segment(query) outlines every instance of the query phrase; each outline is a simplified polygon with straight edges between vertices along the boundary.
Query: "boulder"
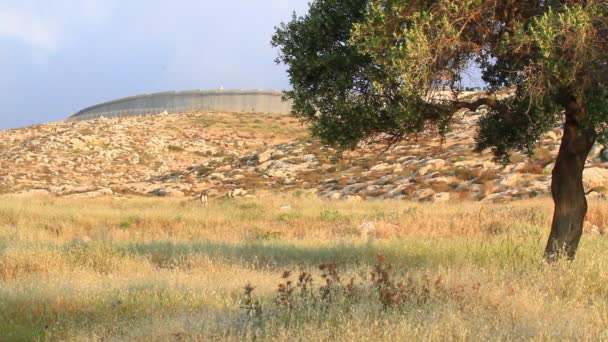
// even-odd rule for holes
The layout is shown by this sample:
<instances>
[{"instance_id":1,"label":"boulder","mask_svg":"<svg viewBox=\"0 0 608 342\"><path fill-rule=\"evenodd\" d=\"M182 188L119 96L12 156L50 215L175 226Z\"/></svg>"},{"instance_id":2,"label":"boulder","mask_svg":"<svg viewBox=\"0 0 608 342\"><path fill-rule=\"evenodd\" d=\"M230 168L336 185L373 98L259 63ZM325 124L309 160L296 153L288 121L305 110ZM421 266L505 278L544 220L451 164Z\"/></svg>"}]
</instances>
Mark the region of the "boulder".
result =
<instances>
[{"instance_id":1,"label":"boulder","mask_svg":"<svg viewBox=\"0 0 608 342\"><path fill-rule=\"evenodd\" d=\"M435 191L431 190L433 189L422 189L415 192L413 194L414 197L419 200L425 200L430 198L435 195Z\"/></svg>"},{"instance_id":2,"label":"boulder","mask_svg":"<svg viewBox=\"0 0 608 342\"><path fill-rule=\"evenodd\" d=\"M427 161L426 165L432 165L433 169L438 170L440 170L444 168L446 164L446 161L442 159L432 159L428 161Z\"/></svg>"},{"instance_id":3,"label":"boulder","mask_svg":"<svg viewBox=\"0 0 608 342\"><path fill-rule=\"evenodd\" d=\"M269 149L257 155L258 161L260 164L264 163L272 158L273 153L274 153L278 150L274 149Z\"/></svg>"},{"instance_id":4,"label":"boulder","mask_svg":"<svg viewBox=\"0 0 608 342\"><path fill-rule=\"evenodd\" d=\"M342 198L342 194L339 192L334 192L330 193L328 198L332 200L338 200Z\"/></svg>"},{"instance_id":5,"label":"boulder","mask_svg":"<svg viewBox=\"0 0 608 342\"><path fill-rule=\"evenodd\" d=\"M512 187L517 185L520 179L520 176L517 174L507 174L509 175L505 175L499 182L499 185L506 187Z\"/></svg>"},{"instance_id":6,"label":"boulder","mask_svg":"<svg viewBox=\"0 0 608 342\"><path fill-rule=\"evenodd\" d=\"M390 165L386 163L381 163L376 165L371 168L370 167L370 171L383 171L390 167Z\"/></svg>"},{"instance_id":7,"label":"boulder","mask_svg":"<svg viewBox=\"0 0 608 342\"><path fill-rule=\"evenodd\" d=\"M284 170L278 169L272 169L266 172L266 174L267 176L275 178L284 178L288 175L287 174Z\"/></svg>"},{"instance_id":8,"label":"boulder","mask_svg":"<svg viewBox=\"0 0 608 342\"><path fill-rule=\"evenodd\" d=\"M245 189L237 188L239 189L234 189L232 192L232 196L235 197L244 196L248 194L248 190L247 192Z\"/></svg>"},{"instance_id":9,"label":"boulder","mask_svg":"<svg viewBox=\"0 0 608 342\"><path fill-rule=\"evenodd\" d=\"M222 181L226 178L224 174L217 172L211 174L207 177L211 180L217 180Z\"/></svg>"},{"instance_id":10,"label":"boulder","mask_svg":"<svg viewBox=\"0 0 608 342\"><path fill-rule=\"evenodd\" d=\"M558 141L559 137L555 132L551 131L548 132L544 134L544 139L546 139L552 141Z\"/></svg>"},{"instance_id":11,"label":"boulder","mask_svg":"<svg viewBox=\"0 0 608 342\"><path fill-rule=\"evenodd\" d=\"M432 198L432 202L435 203L443 203L449 201L451 197L450 193L444 192L440 193L438 193L433 196Z\"/></svg>"},{"instance_id":12,"label":"boulder","mask_svg":"<svg viewBox=\"0 0 608 342\"><path fill-rule=\"evenodd\" d=\"M592 167L584 170L583 175L583 181L586 191L590 190L594 188L603 187L608 187L608 169L600 168L596 167Z\"/></svg>"}]
</instances>

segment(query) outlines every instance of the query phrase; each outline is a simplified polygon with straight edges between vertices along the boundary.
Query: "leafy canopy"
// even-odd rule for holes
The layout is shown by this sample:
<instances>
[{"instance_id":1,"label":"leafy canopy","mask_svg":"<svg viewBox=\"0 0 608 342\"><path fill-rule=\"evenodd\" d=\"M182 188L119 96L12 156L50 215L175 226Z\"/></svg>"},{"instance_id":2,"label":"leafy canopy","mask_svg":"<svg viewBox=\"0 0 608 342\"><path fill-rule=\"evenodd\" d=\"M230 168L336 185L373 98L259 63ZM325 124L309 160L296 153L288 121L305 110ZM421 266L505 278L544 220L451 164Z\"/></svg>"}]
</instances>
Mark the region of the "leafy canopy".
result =
<instances>
[{"instance_id":1,"label":"leafy canopy","mask_svg":"<svg viewBox=\"0 0 608 342\"><path fill-rule=\"evenodd\" d=\"M293 101L293 113L302 119L311 123L313 134L321 138L324 143L344 148L354 147L357 142L368 137L384 132L394 135L401 135L401 130L396 118L400 110L399 105L403 102L397 84L390 82L385 72L372 60L371 56L362 53L350 43L352 26L364 20L368 0L324 0L313 2L307 15L300 17L294 16L290 22L281 24L272 38L272 46L279 47L280 53L276 63L285 63L288 67L288 73L293 90L286 92L285 96ZM374 86L374 80L382 80L382 87Z\"/></svg>"},{"instance_id":2,"label":"leafy canopy","mask_svg":"<svg viewBox=\"0 0 608 342\"><path fill-rule=\"evenodd\" d=\"M378 0L358 1L317 0L312 3L309 13L279 27L272 43L282 51L278 61L287 64L293 90L285 94L294 101L294 113L312 124L313 130L324 142L342 147L353 147L359 140L381 136L397 139L435 126L443 135L456 109L487 104L491 110L480 120L477 141L478 150L491 148L498 158L507 160L510 149L529 151L541 135L564 118L560 113L574 100L585 105L584 117L577 118L604 142L608 139L608 52L608 0L517 1L513 0L447 0L425 1ZM488 96L472 104L458 98L463 73L472 65L477 65L490 91ZM493 95L502 88L510 88L515 95L507 99L500 99Z\"/></svg>"}]
</instances>

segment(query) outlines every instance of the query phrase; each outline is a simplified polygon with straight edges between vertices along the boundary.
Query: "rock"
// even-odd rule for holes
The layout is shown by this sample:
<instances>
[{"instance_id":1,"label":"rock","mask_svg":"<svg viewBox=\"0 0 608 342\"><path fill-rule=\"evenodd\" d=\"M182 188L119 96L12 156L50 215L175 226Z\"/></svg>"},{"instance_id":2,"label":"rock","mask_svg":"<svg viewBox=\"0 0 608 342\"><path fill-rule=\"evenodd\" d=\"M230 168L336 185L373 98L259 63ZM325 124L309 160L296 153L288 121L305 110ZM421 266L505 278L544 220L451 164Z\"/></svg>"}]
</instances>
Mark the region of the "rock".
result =
<instances>
[{"instance_id":1,"label":"rock","mask_svg":"<svg viewBox=\"0 0 608 342\"><path fill-rule=\"evenodd\" d=\"M394 175L387 175L382 177L373 183L376 185L385 185L392 181L396 176Z\"/></svg>"},{"instance_id":2,"label":"rock","mask_svg":"<svg viewBox=\"0 0 608 342\"><path fill-rule=\"evenodd\" d=\"M608 187L608 169L606 169L595 167L587 168L583 171L583 183L586 190L587 191L591 189L602 187Z\"/></svg>"},{"instance_id":3,"label":"rock","mask_svg":"<svg viewBox=\"0 0 608 342\"><path fill-rule=\"evenodd\" d=\"M211 180L217 180L222 181L226 179L225 175L221 173L216 172L211 174L207 177Z\"/></svg>"},{"instance_id":4,"label":"rock","mask_svg":"<svg viewBox=\"0 0 608 342\"><path fill-rule=\"evenodd\" d=\"M589 153L587 159L590 160L596 159L601 157L601 153L602 149L601 145L596 143L597 144L594 144Z\"/></svg>"},{"instance_id":5,"label":"rock","mask_svg":"<svg viewBox=\"0 0 608 342\"><path fill-rule=\"evenodd\" d=\"M432 198L432 202L435 203L443 203L449 201L451 197L450 193L444 192L440 193L438 193L433 196Z\"/></svg>"},{"instance_id":6,"label":"rock","mask_svg":"<svg viewBox=\"0 0 608 342\"><path fill-rule=\"evenodd\" d=\"M494 202L501 198L505 196L505 194L501 193L494 193L485 197L480 201L484 203L487 202Z\"/></svg>"},{"instance_id":7,"label":"rock","mask_svg":"<svg viewBox=\"0 0 608 342\"><path fill-rule=\"evenodd\" d=\"M280 150L276 150L278 151L273 152L271 156L272 159L280 159L286 156L285 152Z\"/></svg>"},{"instance_id":8,"label":"rock","mask_svg":"<svg viewBox=\"0 0 608 342\"><path fill-rule=\"evenodd\" d=\"M415 192L413 194L414 197L419 200L425 200L430 198L435 195L435 191L431 190L433 189L422 189Z\"/></svg>"},{"instance_id":9,"label":"rock","mask_svg":"<svg viewBox=\"0 0 608 342\"><path fill-rule=\"evenodd\" d=\"M418 172L420 176L425 176L429 171L434 170L439 170L443 169L446 163L445 160L441 159L432 159L428 161L427 161L424 166L420 168Z\"/></svg>"},{"instance_id":10,"label":"rock","mask_svg":"<svg viewBox=\"0 0 608 342\"><path fill-rule=\"evenodd\" d=\"M518 172L525 169L527 167L527 163L525 162L520 162L516 164L515 164L511 170L509 170L505 169L506 173L507 172L511 171Z\"/></svg>"},{"instance_id":11,"label":"rock","mask_svg":"<svg viewBox=\"0 0 608 342\"><path fill-rule=\"evenodd\" d=\"M486 115L489 111L489 107L486 105L482 105L478 107L475 112L478 115Z\"/></svg>"},{"instance_id":12,"label":"rock","mask_svg":"<svg viewBox=\"0 0 608 342\"><path fill-rule=\"evenodd\" d=\"M483 170L492 169L496 167L496 163L495 163L491 161L486 161L482 164Z\"/></svg>"},{"instance_id":13,"label":"rock","mask_svg":"<svg viewBox=\"0 0 608 342\"><path fill-rule=\"evenodd\" d=\"M517 185L519 181L520 178L518 174L507 174L509 175L505 175L499 182L499 185L506 187L512 187Z\"/></svg>"},{"instance_id":14,"label":"rock","mask_svg":"<svg viewBox=\"0 0 608 342\"><path fill-rule=\"evenodd\" d=\"M601 161L605 163L608 162L608 149L607 147L603 147L605 148L602 148L599 154L600 158Z\"/></svg>"},{"instance_id":15,"label":"rock","mask_svg":"<svg viewBox=\"0 0 608 342\"><path fill-rule=\"evenodd\" d=\"M339 192L334 192L330 193L328 198L332 200L340 200L342 198L342 194Z\"/></svg>"},{"instance_id":16,"label":"rock","mask_svg":"<svg viewBox=\"0 0 608 342\"><path fill-rule=\"evenodd\" d=\"M459 161L454 163L453 165L456 167L460 167L471 168L476 167L483 164L482 162L475 160L465 160L463 161Z\"/></svg>"},{"instance_id":17,"label":"rock","mask_svg":"<svg viewBox=\"0 0 608 342\"><path fill-rule=\"evenodd\" d=\"M356 183L347 186L342 189L341 192L344 194L353 194L357 193L367 187L367 184L363 183Z\"/></svg>"},{"instance_id":18,"label":"rock","mask_svg":"<svg viewBox=\"0 0 608 342\"><path fill-rule=\"evenodd\" d=\"M374 171L378 172L379 171L383 171L389 168L390 166L389 164L385 163L381 163L376 165L371 168L370 167L370 171Z\"/></svg>"},{"instance_id":19,"label":"rock","mask_svg":"<svg viewBox=\"0 0 608 342\"><path fill-rule=\"evenodd\" d=\"M438 183L447 184L451 184L453 181L454 180L447 177L434 177L429 180L429 183L434 184L440 184Z\"/></svg>"},{"instance_id":20,"label":"rock","mask_svg":"<svg viewBox=\"0 0 608 342\"><path fill-rule=\"evenodd\" d=\"M101 190L86 192L81 193L77 193L70 195L64 197L68 198L91 198L102 197L104 196L113 194L112 190L110 189L99 189Z\"/></svg>"},{"instance_id":21,"label":"rock","mask_svg":"<svg viewBox=\"0 0 608 342\"><path fill-rule=\"evenodd\" d=\"M588 221L585 221L583 225L583 228L584 232L585 232L592 235L602 235L604 230Z\"/></svg>"},{"instance_id":22,"label":"rock","mask_svg":"<svg viewBox=\"0 0 608 342\"><path fill-rule=\"evenodd\" d=\"M18 193L18 195L29 196L42 196L49 195L50 193L48 190L44 189L30 189L32 190L28 190Z\"/></svg>"},{"instance_id":23,"label":"rock","mask_svg":"<svg viewBox=\"0 0 608 342\"><path fill-rule=\"evenodd\" d=\"M545 139L552 141L558 141L559 137L558 136L555 132L551 131L545 133L544 138Z\"/></svg>"},{"instance_id":24,"label":"rock","mask_svg":"<svg viewBox=\"0 0 608 342\"><path fill-rule=\"evenodd\" d=\"M294 177L286 176L288 177L283 178L282 183L284 185L292 185L296 183L297 181L298 180Z\"/></svg>"},{"instance_id":25,"label":"rock","mask_svg":"<svg viewBox=\"0 0 608 342\"><path fill-rule=\"evenodd\" d=\"M232 169L231 165L224 165L224 166L217 168L215 171L219 173L223 173L231 171Z\"/></svg>"},{"instance_id":26,"label":"rock","mask_svg":"<svg viewBox=\"0 0 608 342\"><path fill-rule=\"evenodd\" d=\"M601 193L596 191L591 191L593 192L588 193L586 197L588 198L586 199L598 199L605 200L606 198L606 196L605 195Z\"/></svg>"},{"instance_id":27,"label":"rock","mask_svg":"<svg viewBox=\"0 0 608 342\"><path fill-rule=\"evenodd\" d=\"M273 153L274 153L278 150L274 149L269 149L257 155L258 161L261 165L262 164L268 161L272 158Z\"/></svg>"},{"instance_id":28,"label":"rock","mask_svg":"<svg viewBox=\"0 0 608 342\"><path fill-rule=\"evenodd\" d=\"M275 178L284 178L288 175L287 174L284 170L278 169L271 169L265 173L267 176Z\"/></svg>"},{"instance_id":29,"label":"rock","mask_svg":"<svg viewBox=\"0 0 608 342\"><path fill-rule=\"evenodd\" d=\"M422 167L418 170L418 174L421 176L425 176L432 168L432 166L428 165Z\"/></svg>"},{"instance_id":30,"label":"rock","mask_svg":"<svg viewBox=\"0 0 608 342\"><path fill-rule=\"evenodd\" d=\"M239 188L237 189L232 190L232 196L235 197L244 196L248 194L248 193L249 192L244 189Z\"/></svg>"},{"instance_id":31,"label":"rock","mask_svg":"<svg viewBox=\"0 0 608 342\"><path fill-rule=\"evenodd\" d=\"M432 165L433 169L438 170L442 170L446 164L446 161L442 159L432 159L428 161L427 161L426 165Z\"/></svg>"},{"instance_id":32,"label":"rock","mask_svg":"<svg viewBox=\"0 0 608 342\"><path fill-rule=\"evenodd\" d=\"M266 162L262 163L255 168L256 172L260 173L264 173L265 172L273 165L274 161L270 160L268 161L264 161Z\"/></svg>"}]
</instances>

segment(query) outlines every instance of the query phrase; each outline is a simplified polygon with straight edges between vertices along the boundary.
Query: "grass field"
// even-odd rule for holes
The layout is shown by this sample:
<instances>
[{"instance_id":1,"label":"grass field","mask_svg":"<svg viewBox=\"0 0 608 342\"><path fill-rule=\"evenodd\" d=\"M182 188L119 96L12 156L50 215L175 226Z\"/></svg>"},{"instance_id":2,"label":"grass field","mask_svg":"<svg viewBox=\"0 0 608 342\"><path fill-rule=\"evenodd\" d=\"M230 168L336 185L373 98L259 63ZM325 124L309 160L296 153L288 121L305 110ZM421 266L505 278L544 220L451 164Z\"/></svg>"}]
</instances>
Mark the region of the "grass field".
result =
<instances>
[{"instance_id":1,"label":"grass field","mask_svg":"<svg viewBox=\"0 0 608 342\"><path fill-rule=\"evenodd\" d=\"M585 235L575 262L549 265L541 261L552 209L550 199L503 204L460 203L435 205L395 201L327 202L300 193L255 200L216 200L206 209L193 202L161 199L110 199L73 200L53 198L0 197L0 341L37 340L160 340L344 340L348 341L401 340L608 340L608 241L602 236ZM600 227L608 225L607 204L591 201L589 220ZM248 297L244 286L249 283L254 288ZM291 276L282 279L284 271L293 271Z\"/></svg>"}]
</instances>

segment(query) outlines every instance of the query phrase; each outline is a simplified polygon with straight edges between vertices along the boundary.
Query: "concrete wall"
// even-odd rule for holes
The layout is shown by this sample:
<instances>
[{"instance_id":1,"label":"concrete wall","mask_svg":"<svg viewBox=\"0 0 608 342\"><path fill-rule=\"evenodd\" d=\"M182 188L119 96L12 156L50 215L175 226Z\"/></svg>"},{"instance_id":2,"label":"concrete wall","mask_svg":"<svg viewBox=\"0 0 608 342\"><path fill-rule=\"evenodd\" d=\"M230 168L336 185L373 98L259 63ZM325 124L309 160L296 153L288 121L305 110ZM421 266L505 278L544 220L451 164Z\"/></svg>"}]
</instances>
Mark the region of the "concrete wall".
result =
<instances>
[{"instance_id":1,"label":"concrete wall","mask_svg":"<svg viewBox=\"0 0 608 342\"><path fill-rule=\"evenodd\" d=\"M154 114L165 112L172 113L201 110L237 112L257 112L287 114L291 111L291 104L281 100L282 93L278 91L252 90L213 90L209 91L193 90L194 91L168 92L134 96L103 103L86 108L69 117L68 120L85 120L98 118L102 116L106 117L127 116Z\"/></svg>"}]
</instances>

